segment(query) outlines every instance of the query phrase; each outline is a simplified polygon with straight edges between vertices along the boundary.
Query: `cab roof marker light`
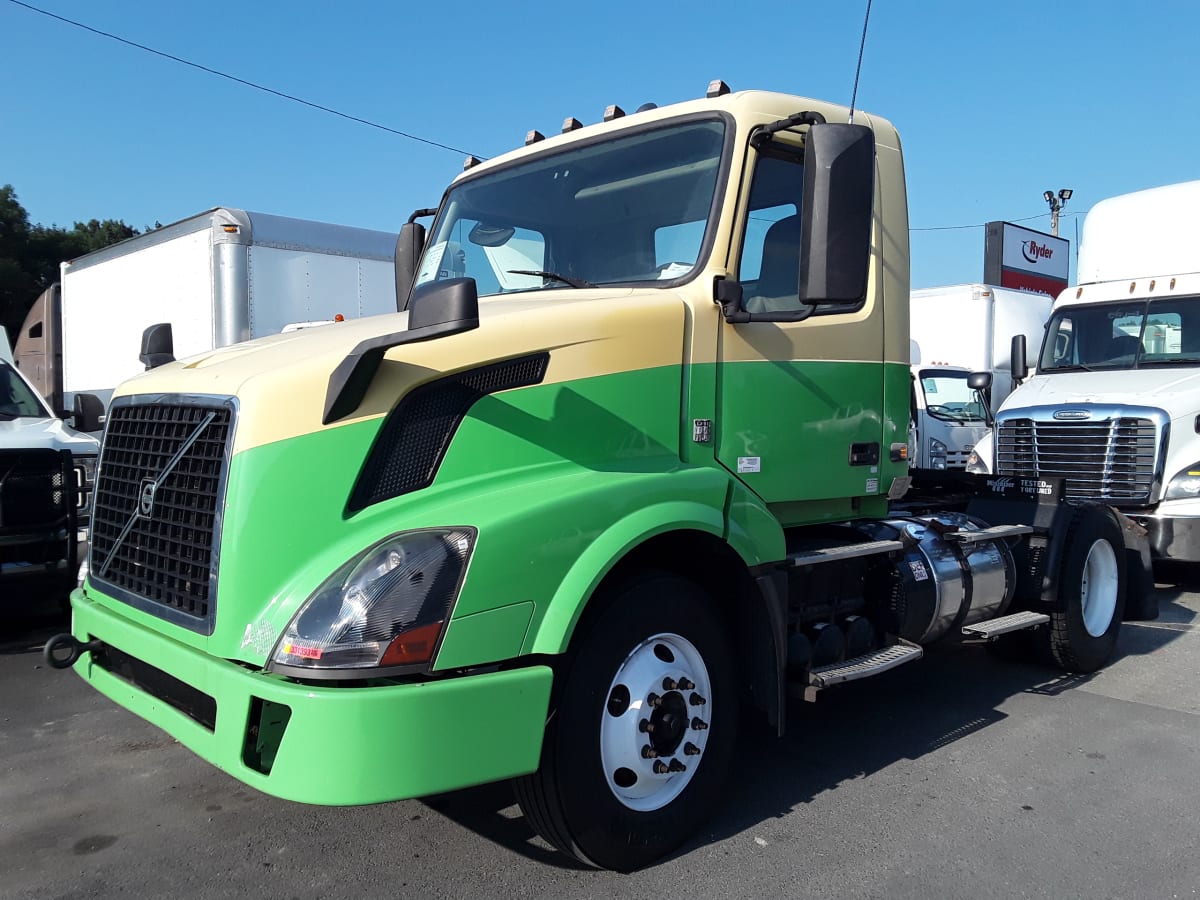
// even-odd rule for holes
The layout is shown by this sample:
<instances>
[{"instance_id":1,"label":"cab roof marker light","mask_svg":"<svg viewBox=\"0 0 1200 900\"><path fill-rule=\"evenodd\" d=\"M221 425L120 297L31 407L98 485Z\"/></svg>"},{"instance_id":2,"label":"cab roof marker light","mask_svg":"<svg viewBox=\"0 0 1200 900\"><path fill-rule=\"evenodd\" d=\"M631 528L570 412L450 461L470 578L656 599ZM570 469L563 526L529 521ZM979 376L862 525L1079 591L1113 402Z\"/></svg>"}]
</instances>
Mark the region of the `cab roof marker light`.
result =
<instances>
[{"instance_id":1,"label":"cab roof marker light","mask_svg":"<svg viewBox=\"0 0 1200 900\"><path fill-rule=\"evenodd\" d=\"M705 97L710 99L726 95L731 92L729 85L720 79L714 79L708 84Z\"/></svg>"},{"instance_id":2,"label":"cab roof marker light","mask_svg":"<svg viewBox=\"0 0 1200 900\"><path fill-rule=\"evenodd\" d=\"M463 166L463 170L466 171L480 164L481 160L473 155L466 156Z\"/></svg>"},{"instance_id":3,"label":"cab roof marker light","mask_svg":"<svg viewBox=\"0 0 1200 900\"><path fill-rule=\"evenodd\" d=\"M568 117L564 119L561 130L561 133L568 133L580 129L584 127L581 121L574 117Z\"/></svg>"},{"instance_id":4,"label":"cab roof marker light","mask_svg":"<svg viewBox=\"0 0 1200 900\"><path fill-rule=\"evenodd\" d=\"M621 117L625 116L624 110L616 104L611 104L604 109L603 122L609 122Z\"/></svg>"},{"instance_id":5,"label":"cab roof marker light","mask_svg":"<svg viewBox=\"0 0 1200 900\"><path fill-rule=\"evenodd\" d=\"M526 133L524 141L525 147L541 141L545 139L545 136L539 131L535 129L531 129Z\"/></svg>"}]
</instances>

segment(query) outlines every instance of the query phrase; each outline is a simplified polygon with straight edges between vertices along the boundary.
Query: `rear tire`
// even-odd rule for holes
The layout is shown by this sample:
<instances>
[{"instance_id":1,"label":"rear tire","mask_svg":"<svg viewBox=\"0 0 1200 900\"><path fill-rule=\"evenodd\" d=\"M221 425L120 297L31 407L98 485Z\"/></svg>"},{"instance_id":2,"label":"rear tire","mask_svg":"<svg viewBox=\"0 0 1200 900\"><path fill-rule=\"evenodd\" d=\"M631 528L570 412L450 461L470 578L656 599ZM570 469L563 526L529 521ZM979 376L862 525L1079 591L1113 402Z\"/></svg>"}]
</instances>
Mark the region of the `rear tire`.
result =
<instances>
[{"instance_id":1,"label":"rear tire","mask_svg":"<svg viewBox=\"0 0 1200 900\"><path fill-rule=\"evenodd\" d=\"M579 634L560 674L546 730L539 770L515 781L517 798L528 821L549 843L591 866L627 871L645 866L680 846L713 811L731 763L737 724L737 700L731 659L716 605L708 594L690 582L668 575L644 575L596 602L607 602L602 613Z\"/></svg>"},{"instance_id":2,"label":"rear tire","mask_svg":"<svg viewBox=\"0 0 1200 900\"><path fill-rule=\"evenodd\" d=\"M1079 507L1068 530L1058 581L1058 597L1061 609L1050 613L1049 651L1054 661L1067 672L1090 673L1100 669L1113 655L1124 611L1126 588L1126 572L1122 531L1111 510L1101 507Z\"/></svg>"}]
</instances>

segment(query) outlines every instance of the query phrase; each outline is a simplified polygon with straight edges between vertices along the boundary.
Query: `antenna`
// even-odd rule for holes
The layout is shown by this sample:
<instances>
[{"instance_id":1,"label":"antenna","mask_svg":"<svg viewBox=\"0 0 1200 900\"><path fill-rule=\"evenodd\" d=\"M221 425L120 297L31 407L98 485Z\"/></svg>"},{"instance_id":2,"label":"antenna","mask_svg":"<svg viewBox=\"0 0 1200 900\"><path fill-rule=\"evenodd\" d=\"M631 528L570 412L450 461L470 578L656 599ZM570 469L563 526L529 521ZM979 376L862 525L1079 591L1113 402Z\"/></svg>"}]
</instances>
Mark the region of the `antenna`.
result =
<instances>
[{"instance_id":1,"label":"antenna","mask_svg":"<svg viewBox=\"0 0 1200 900\"><path fill-rule=\"evenodd\" d=\"M849 114L848 123L853 124L854 110L865 45L870 12L871 10L872 0L867 0L866 11L860 44L860 49L856 69Z\"/></svg>"}]
</instances>

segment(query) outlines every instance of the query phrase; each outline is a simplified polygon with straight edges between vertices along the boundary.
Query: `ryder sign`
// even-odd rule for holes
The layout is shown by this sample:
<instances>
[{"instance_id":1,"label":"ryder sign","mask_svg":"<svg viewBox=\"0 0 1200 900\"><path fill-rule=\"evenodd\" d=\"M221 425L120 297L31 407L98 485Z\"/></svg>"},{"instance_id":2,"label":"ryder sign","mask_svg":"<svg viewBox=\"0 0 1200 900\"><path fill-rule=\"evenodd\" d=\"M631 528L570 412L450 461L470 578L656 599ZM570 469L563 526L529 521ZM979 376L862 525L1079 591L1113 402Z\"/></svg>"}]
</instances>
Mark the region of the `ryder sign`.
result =
<instances>
[{"instance_id":1,"label":"ryder sign","mask_svg":"<svg viewBox=\"0 0 1200 900\"><path fill-rule=\"evenodd\" d=\"M1052 235L1028 229L1006 222L988 222L986 228L984 282L1004 287L1045 293L1055 297L1067 285L1069 274L1069 241Z\"/></svg>"}]
</instances>

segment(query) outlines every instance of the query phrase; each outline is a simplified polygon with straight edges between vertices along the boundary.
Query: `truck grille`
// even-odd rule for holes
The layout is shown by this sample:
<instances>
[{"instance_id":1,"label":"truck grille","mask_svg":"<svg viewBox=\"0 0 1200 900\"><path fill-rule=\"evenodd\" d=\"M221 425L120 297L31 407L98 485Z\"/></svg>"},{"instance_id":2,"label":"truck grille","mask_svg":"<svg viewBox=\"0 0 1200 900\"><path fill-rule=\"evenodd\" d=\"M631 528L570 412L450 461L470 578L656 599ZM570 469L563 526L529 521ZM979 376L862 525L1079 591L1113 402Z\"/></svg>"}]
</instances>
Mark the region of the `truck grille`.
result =
<instances>
[{"instance_id":1,"label":"truck grille","mask_svg":"<svg viewBox=\"0 0 1200 900\"><path fill-rule=\"evenodd\" d=\"M211 630L215 604L215 548L233 418L231 407L212 400L204 404L166 403L115 405L109 412L96 488L92 524L90 578L118 589L114 593L127 602L196 630Z\"/></svg>"},{"instance_id":2,"label":"truck grille","mask_svg":"<svg viewBox=\"0 0 1200 900\"><path fill-rule=\"evenodd\" d=\"M1043 421L1032 418L1014 418L998 423L996 445L996 472L1002 475L1023 475L1064 478L1067 498L1104 499L1127 505L1148 504L1155 486L1159 443L1159 426L1149 418L1115 416L1101 421Z\"/></svg>"}]
</instances>

